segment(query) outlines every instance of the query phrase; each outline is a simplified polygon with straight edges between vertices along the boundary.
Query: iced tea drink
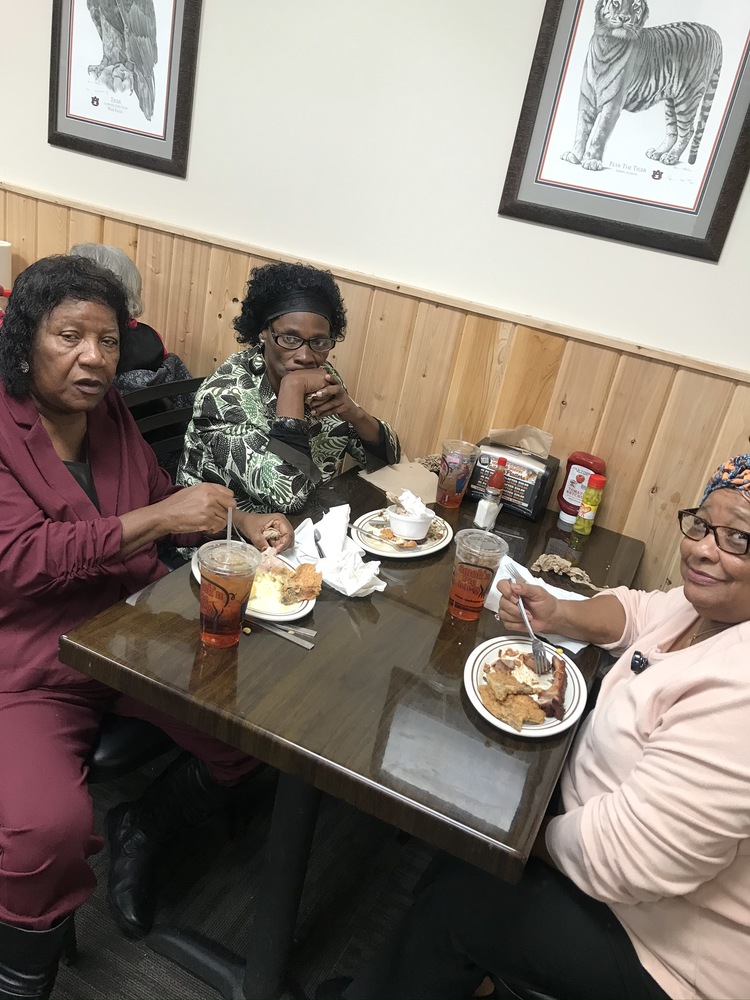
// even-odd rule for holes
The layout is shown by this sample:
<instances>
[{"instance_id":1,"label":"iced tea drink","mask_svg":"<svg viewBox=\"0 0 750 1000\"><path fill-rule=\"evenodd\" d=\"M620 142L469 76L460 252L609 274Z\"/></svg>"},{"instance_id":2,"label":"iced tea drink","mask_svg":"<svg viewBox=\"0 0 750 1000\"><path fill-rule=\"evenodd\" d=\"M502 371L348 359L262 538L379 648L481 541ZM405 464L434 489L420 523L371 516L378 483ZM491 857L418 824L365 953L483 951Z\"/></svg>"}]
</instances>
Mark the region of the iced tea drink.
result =
<instances>
[{"instance_id":1,"label":"iced tea drink","mask_svg":"<svg viewBox=\"0 0 750 1000\"><path fill-rule=\"evenodd\" d=\"M256 570L261 559L260 553L250 545L239 541L216 540L205 544L198 550L198 562L201 576L200 595L200 639L206 646L225 648L238 644L244 611L252 588Z\"/></svg>"},{"instance_id":2,"label":"iced tea drink","mask_svg":"<svg viewBox=\"0 0 750 1000\"><path fill-rule=\"evenodd\" d=\"M478 447L468 442L460 440L447 440L442 443L442 449L440 469L438 480L436 502L443 507L451 509L460 506L469 482L480 451Z\"/></svg>"},{"instance_id":3,"label":"iced tea drink","mask_svg":"<svg viewBox=\"0 0 750 1000\"><path fill-rule=\"evenodd\" d=\"M479 618L486 596L501 560L508 551L507 541L490 532L477 529L464 529L455 535L456 549L454 572L449 597L448 612L455 617L468 621L474 621Z\"/></svg>"}]
</instances>

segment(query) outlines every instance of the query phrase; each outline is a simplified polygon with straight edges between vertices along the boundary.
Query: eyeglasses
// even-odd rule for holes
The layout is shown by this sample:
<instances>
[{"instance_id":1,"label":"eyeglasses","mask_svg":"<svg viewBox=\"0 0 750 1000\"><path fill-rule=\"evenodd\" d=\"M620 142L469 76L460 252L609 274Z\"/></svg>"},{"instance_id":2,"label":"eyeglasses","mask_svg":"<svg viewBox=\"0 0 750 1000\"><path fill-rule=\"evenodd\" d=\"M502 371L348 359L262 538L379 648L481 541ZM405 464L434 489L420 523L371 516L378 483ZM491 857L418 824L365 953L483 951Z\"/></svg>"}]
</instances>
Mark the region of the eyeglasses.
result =
<instances>
[{"instance_id":1,"label":"eyeglasses","mask_svg":"<svg viewBox=\"0 0 750 1000\"><path fill-rule=\"evenodd\" d=\"M678 511L678 518L681 531L685 537L696 541L705 538L707 534L711 532L719 549L730 554L742 556L747 554L750 547L750 533L726 526L719 526L713 525L696 515L697 508Z\"/></svg>"},{"instance_id":2,"label":"eyeglasses","mask_svg":"<svg viewBox=\"0 0 750 1000\"><path fill-rule=\"evenodd\" d=\"M270 335L276 344L283 349L292 351L306 345L315 353L325 353L331 350L337 342L335 338L328 336L318 336L308 339L302 337L294 334L286 333L277 334L273 330L269 330Z\"/></svg>"}]
</instances>

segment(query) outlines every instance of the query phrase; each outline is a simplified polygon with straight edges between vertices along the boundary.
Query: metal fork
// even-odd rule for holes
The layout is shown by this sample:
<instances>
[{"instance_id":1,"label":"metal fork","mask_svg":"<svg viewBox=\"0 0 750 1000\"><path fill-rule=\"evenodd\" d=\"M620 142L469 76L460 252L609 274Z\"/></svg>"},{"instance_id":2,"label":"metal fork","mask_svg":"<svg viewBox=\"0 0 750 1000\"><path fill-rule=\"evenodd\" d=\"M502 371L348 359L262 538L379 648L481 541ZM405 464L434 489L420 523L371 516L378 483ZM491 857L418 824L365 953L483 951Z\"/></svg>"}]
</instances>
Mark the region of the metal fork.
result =
<instances>
[{"instance_id":1,"label":"metal fork","mask_svg":"<svg viewBox=\"0 0 750 1000\"><path fill-rule=\"evenodd\" d=\"M549 673L552 667L547 655L543 642L534 632L531 627L525 607L521 598L517 596L517 601L520 613L531 641L535 672L539 675ZM521 576L512 564L507 565L507 576L515 583L527 583Z\"/></svg>"}]
</instances>

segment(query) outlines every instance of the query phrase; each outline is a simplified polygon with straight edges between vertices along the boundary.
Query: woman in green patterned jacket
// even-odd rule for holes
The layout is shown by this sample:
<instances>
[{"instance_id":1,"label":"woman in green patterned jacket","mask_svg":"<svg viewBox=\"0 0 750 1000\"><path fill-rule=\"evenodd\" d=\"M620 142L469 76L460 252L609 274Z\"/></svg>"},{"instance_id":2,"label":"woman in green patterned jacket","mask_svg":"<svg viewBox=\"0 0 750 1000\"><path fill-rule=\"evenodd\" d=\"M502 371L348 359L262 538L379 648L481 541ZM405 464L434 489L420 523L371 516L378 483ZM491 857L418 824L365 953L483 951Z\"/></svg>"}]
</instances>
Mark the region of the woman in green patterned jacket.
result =
<instances>
[{"instance_id":1,"label":"woman in green patterned jacket","mask_svg":"<svg viewBox=\"0 0 750 1000\"><path fill-rule=\"evenodd\" d=\"M239 343L252 345L230 356L202 385L196 397L177 480L186 486L204 481L225 484L233 491L240 509L259 512L295 512L301 510L310 491L334 476L345 453L369 471L400 460L400 444L390 425L375 418L351 399L337 371L326 361L330 349L345 336L346 314L341 293L330 273L306 265L278 263L252 270L240 316L234 321Z\"/></svg>"}]
</instances>

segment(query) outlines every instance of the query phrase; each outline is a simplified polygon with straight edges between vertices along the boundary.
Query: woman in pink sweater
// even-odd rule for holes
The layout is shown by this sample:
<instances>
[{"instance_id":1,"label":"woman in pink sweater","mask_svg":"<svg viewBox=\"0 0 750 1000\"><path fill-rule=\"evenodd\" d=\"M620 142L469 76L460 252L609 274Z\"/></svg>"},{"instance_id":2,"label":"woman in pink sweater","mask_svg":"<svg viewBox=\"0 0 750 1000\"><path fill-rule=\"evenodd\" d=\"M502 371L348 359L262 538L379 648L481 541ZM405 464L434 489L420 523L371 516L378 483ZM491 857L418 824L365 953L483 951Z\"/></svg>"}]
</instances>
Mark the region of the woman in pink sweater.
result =
<instances>
[{"instance_id":1,"label":"woman in pink sweater","mask_svg":"<svg viewBox=\"0 0 750 1000\"><path fill-rule=\"evenodd\" d=\"M471 996L485 977L542 991L562 1000L621 998L743 998L750 992L750 645L750 454L730 459L710 480L698 509L680 512L682 586L664 594L618 589L585 602L558 601L539 586L501 584L500 615L508 628L522 629L516 598L522 596L535 631L559 633L600 645L620 656L603 682L597 704L581 728L561 781L563 812L545 821L522 881L512 886L458 862L436 877L420 895L402 927L368 970L343 992L347 1000L367 998L456 998Z\"/></svg>"}]
</instances>

